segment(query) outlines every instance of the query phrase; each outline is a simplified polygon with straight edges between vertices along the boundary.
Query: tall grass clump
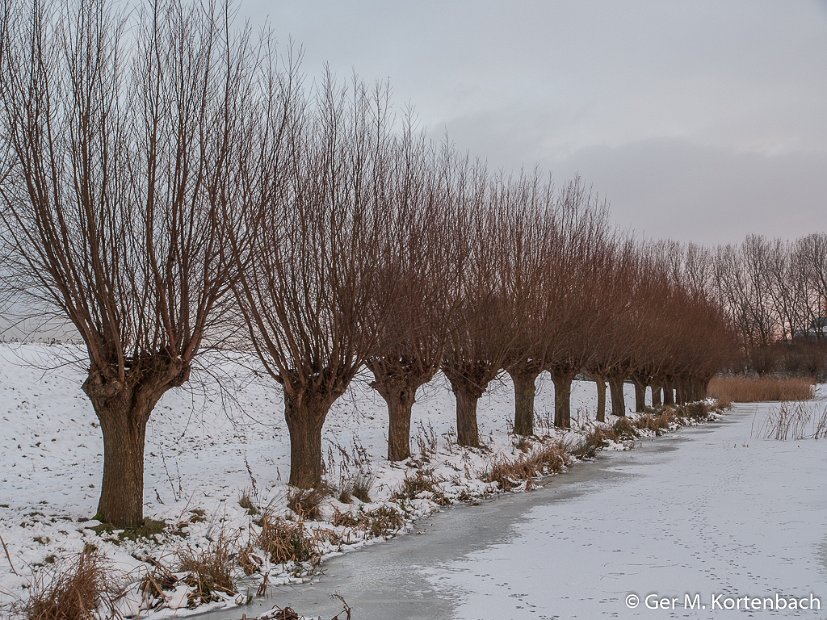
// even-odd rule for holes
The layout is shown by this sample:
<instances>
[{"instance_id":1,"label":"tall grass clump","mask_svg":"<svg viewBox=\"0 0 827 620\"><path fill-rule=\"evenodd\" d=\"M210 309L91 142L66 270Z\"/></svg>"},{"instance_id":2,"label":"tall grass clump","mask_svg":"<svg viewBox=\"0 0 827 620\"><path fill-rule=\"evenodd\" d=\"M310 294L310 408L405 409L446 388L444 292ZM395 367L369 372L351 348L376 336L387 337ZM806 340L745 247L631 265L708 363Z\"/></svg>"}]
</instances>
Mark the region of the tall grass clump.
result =
<instances>
[{"instance_id":1,"label":"tall grass clump","mask_svg":"<svg viewBox=\"0 0 827 620\"><path fill-rule=\"evenodd\" d=\"M709 382L708 394L722 402L752 402L775 401L799 401L813 399L814 387L812 382L809 378L793 377L765 376L761 377L739 376L719 376L714 378Z\"/></svg>"},{"instance_id":2,"label":"tall grass clump","mask_svg":"<svg viewBox=\"0 0 827 620\"><path fill-rule=\"evenodd\" d=\"M89 547L82 552L53 567L46 569L36 574L30 586L28 600L16 611L29 620L89 620L100 617L101 610L114 614L114 605L122 591L114 576L111 568L96 549Z\"/></svg>"},{"instance_id":3,"label":"tall grass clump","mask_svg":"<svg viewBox=\"0 0 827 620\"><path fill-rule=\"evenodd\" d=\"M806 404L799 402L782 402L779 406L768 413L763 429L763 438L784 441L790 439L794 440L813 439L822 439L827 438L827 409L816 415Z\"/></svg>"},{"instance_id":4,"label":"tall grass clump","mask_svg":"<svg viewBox=\"0 0 827 620\"><path fill-rule=\"evenodd\" d=\"M222 600L221 594L232 595L237 593L233 572L235 565L236 551L235 541L229 538L222 532L216 540L210 543L204 548L187 548L178 551L179 571L187 574L181 580L192 588L188 598L189 607L194 607L200 604Z\"/></svg>"},{"instance_id":5,"label":"tall grass clump","mask_svg":"<svg viewBox=\"0 0 827 620\"><path fill-rule=\"evenodd\" d=\"M551 444L545 445L528 455L522 455L515 460L495 459L485 477L486 482L496 482L501 490L508 490L519 485L523 481L530 480L539 476L558 473L571 462L570 455L562 442L556 442Z\"/></svg>"}]
</instances>

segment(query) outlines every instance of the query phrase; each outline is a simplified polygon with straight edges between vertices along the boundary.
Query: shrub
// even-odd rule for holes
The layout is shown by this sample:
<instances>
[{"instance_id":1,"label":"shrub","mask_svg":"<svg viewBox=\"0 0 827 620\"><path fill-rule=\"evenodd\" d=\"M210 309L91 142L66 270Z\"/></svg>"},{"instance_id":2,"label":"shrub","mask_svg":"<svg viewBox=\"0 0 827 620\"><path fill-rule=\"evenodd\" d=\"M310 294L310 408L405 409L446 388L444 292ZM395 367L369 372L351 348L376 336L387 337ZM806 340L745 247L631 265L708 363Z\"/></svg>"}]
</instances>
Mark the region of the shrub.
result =
<instances>
[{"instance_id":1,"label":"shrub","mask_svg":"<svg viewBox=\"0 0 827 620\"><path fill-rule=\"evenodd\" d=\"M35 575L29 590L29 596L21 611L30 620L90 620L97 617L96 612L99 608L104 607L114 614L114 604L120 593L120 587L113 579L111 568L94 548L89 547L69 560L57 564Z\"/></svg>"},{"instance_id":2,"label":"shrub","mask_svg":"<svg viewBox=\"0 0 827 620\"><path fill-rule=\"evenodd\" d=\"M813 384L809 379L798 377L789 377L767 376L760 377L738 376L719 376L714 378L709 382L708 394L723 403L739 402L792 401L810 400L813 396Z\"/></svg>"},{"instance_id":3,"label":"shrub","mask_svg":"<svg viewBox=\"0 0 827 620\"><path fill-rule=\"evenodd\" d=\"M375 510L365 514L368 520L368 532L374 537L384 537L398 532L404 525L404 519L400 513L392 507L387 506L383 506Z\"/></svg>"}]
</instances>

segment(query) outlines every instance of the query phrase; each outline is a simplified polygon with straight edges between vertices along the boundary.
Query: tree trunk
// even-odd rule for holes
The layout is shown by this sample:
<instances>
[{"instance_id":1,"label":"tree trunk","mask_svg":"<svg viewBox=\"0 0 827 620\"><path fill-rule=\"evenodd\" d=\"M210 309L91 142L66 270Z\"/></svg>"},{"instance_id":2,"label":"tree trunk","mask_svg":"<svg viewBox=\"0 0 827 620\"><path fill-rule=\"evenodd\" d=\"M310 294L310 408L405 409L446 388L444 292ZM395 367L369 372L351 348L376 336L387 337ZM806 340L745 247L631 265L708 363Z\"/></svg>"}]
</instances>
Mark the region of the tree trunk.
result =
<instances>
[{"instance_id":1,"label":"tree trunk","mask_svg":"<svg viewBox=\"0 0 827 620\"><path fill-rule=\"evenodd\" d=\"M449 380L456 398L457 443L462 446L471 447L480 447L477 419L477 404L487 385L495 374L482 364L475 367L471 366L459 367L443 367L443 372Z\"/></svg>"},{"instance_id":2,"label":"tree trunk","mask_svg":"<svg viewBox=\"0 0 827 620\"><path fill-rule=\"evenodd\" d=\"M658 408L662 406L662 393L660 384L652 382L651 386L652 402L652 408Z\"/></svg>"},{"instance_id":3,"label":"tree trunk","mask_svg":"<svg viewBox=\"0 0 827 620\"><path fill-rule=\"evenodd\" d=\"M96 519L119 528L136 528L143 524L144 474L144 456L146 429L151 409L139 405L131 407L121 399L110 399L105 403L93 404L101 426L104 446L103 477Z\"/></svg>"},{"instance_id":4,"label":"tree trunk","mask_svg":"<svg viewBox=\"0 0 827 620\"><path fill-rule=\"evenodd\" d=\"M390 385L376 381L373 386L383 398L387 404L389 421L388 434L388 448L387 457L389 461L403 461L410 457L410 436L412 408L415 401L415 394L418 386L408 385L398 382Z\"/></svg>"},{"instance_id":5,"label":"tree trunk","mask_svg":"<svg viewBox=\"0 0 827 620\"><path fill-rule=\"evenodd\" d=\"M635 413L644 413L646 408L645 396L646 384L637 380L633 381L635 393Z\"/></svg>"},{"instance_id":6,"label":"tree trunk","mask_svg":"<svg viewBox=\"0 0 827 620\"><path fill-rule=\"evenodd\" d=\"M675 400L678 405L685 405L687 401L686 388L686 384L684 379L678 379L675 384Z\"/></svg>"},{"instance_id":7,"label":"tree trunk","mask_svg":"<svg viewBox=\"0 0 827 620\"><path fill-rule=\"evenodd\" d=\"M675 404L675 400L674 396L673 385L671 382L666 382L663 387L664 392L663 405L670 406Z\"/></svg>"},{"instance_id":8,"label":"tree trunk","mask_svg":"<svg viewBox=\"0 0 827 620\"><path fill-rule=\"evenodd\" d=\"M595 376L595 380L597 391L597 409L596 420L604 423L606 419L606 394L607 390L605 377L601 376Z\"/></svg>"},{"instance_id":9,"label":"tree trunk","mask_svg":"<svg viewBox=\"0 0 827 620\"><path fill-rule=\"evenodd\" d=\"M552 372L552 377L555 388L555 412L554 423L555 427L567 429L571 427L571 410L570 406L571 396L571 386L574 375L574 373L567 371Z\"/></svg>"},{"instance_id":10,"label":"tree trunk","mask_svg":"<svg viewBox=\"0 0 827 620\"><path fill-rule=\"evenodd\" d=\"M320 486L322 479L322 430L325 418L333 400L304 394L299 397L291 396L284 392L285 418L290 436L291 464L289 484L302 489L308 489Z\"/></svg>"},{"instance_id":11,"label":"tree trunk","mask_svg":"<svg viewBox=\"0 0 827 620\"><path fill-rule=\"evenodd\" d=\"M536 387L535 382L539 373L531 371L526 372L514 371L508 371L514 384L515 404L514 432L516 435L529 436L534 435L534 423Z\"/></svg>"},{"instance_id":12,"label":"tree trunk","mask_svg":"<svg viewBox=\"0 0 827 620\"><path fill-rule=\"evenodd\" d=\"M457 434L457 443L462 446L473 447L480 447L477 419L477 405L479 398L476 390L471 390L455 387L454 391L456 400Z\"/></svg>"},{"instance_id":13,"label":"tree trunk","mask_svg":"<svg viewBox=\"0 0 827 620\"><path fill-rule=\"evenodd\" d=\"M614 376L609 378L609 383L612 408L612 415L621 417L625 416L625 399L623 390L624 382L623 376Z\"/></svg>"},{"instance_id":14,"label":"tree trunk","mask_svg":"<svg viewBox=\"0 0 827 620\"><path fill-rule=\"evenodd\" d=\"M122 376L94 367L90 369L82 388L89 398L100 423L104 446L103 475L96 519L119 528L136 528L143 524L144 459L146 428L150 416L160 398L171 388L182 385L189 378L189 365L180 359L158 354L141 359Z\"/></svg>"}]
</instances>

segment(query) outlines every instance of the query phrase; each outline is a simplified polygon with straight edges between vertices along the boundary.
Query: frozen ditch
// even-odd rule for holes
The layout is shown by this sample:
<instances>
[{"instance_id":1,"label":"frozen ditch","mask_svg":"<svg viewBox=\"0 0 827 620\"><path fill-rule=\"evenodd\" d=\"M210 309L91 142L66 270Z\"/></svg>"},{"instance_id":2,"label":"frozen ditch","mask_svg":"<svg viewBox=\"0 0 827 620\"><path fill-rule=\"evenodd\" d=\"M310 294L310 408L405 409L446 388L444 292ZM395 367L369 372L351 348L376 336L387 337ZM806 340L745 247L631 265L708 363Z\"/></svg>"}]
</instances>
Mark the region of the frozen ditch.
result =
<instances>
[{"instance_id":1,"label":"frozen ditch","mask_svg":"<svg viewBox=\"0 0 827 620\"><path fill-rule=\"evenodd\" d=\"M274 605L290 606L306 616L332 617L342 607L328 595L339 591L354 609L354 620L397 618L512 619L678 617L703 618L740 617L779 617L779 612L712 610L714 595L720 603L737 596L819 596L822 611L784 611L785 616L827 618L827 491L824 486L827 444L813 440L778 442L750 436L771 405L741 406L717 424L684 430L624 453L603 453L596 463L578 466L535 492L504 497L477 507L457 507L417 523L415 533L330 560L315 583L271 589L269 597L248 608L212 613L198 617L229 620L260 613ZM677 608L669 611L645 609L647 594L680 598ZM684 594L698 595L707 609L684 609ZM634 611L625 602L632 592L642 599Z\"/></svg>"}]
</instances>

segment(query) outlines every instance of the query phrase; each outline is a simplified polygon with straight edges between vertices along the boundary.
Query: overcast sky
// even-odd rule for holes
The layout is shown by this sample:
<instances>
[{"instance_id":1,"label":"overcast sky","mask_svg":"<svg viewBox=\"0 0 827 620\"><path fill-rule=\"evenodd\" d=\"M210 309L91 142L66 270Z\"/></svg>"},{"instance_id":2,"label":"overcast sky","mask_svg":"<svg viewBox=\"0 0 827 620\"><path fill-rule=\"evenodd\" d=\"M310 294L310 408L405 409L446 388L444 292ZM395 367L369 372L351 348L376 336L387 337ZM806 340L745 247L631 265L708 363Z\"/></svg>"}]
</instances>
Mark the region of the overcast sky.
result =
<instances>
[{"instance_id":1,"label":"overcast sky","mask_svg":"<svg viewBox=\"0 0 827 620\"><path fill-rule=\"evenodd\" d=\"M327 61L343 78L354 70L368 82L389 77L397 106L414 105L423 126L437 137L446 132L459 147L486 158L491 167L509 170L540 165L561 179L578 172L610 201L616 223L649 238L667 237L712 243L738 240L751 231L788 238L827 227L827 0L763 0L485 1L481 0L396 2L384 0L317 1L241 0L240 13L260 24L267 16L281 41L291 37L304 48L304 71L317 77Z\"/></svg>"}]
</instances>

